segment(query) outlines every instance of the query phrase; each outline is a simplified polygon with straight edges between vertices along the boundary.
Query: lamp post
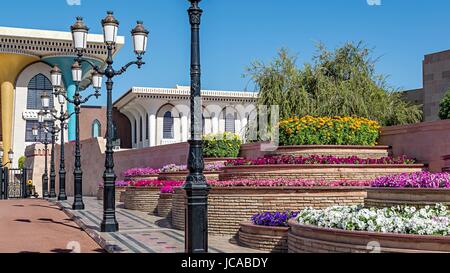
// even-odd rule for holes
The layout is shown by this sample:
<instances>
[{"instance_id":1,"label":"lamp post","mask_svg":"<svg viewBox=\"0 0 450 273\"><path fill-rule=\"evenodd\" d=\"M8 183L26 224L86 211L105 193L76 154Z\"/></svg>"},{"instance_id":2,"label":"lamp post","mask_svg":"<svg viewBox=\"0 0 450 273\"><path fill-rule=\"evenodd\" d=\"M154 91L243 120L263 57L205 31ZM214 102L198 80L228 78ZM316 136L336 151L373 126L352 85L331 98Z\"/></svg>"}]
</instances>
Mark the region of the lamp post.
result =
<instances>
[{"instance_id":1,"label":"lamp post","mask_svg":"<svg viewBox=\"0 0 450 273\"><path fill-rule=\"evenodd\" d=\"M44 137L44 139L42 139L42 135L38 132L47 124L44 124L45 114L45 112L41 111L38 114L38 120L39 126L33 126L32 131L33 136L35 137L35 141L39 142L45 145L45 160L44 173L42 177L42 181L43 195L44 199L49 197L48 186L49 179L48 174L48 146L50 142L48 138L48 134L45 130Z\"/></svg>"},{"instance_id":2,"label":"lamp post","mask_svg":"<svg viewBox=\"0 0 450 273\"><path fill-rule=\"evenodd\" d=\"M67 125L66 121L70 119L74 112L70 114L66 111L64 111L64 107L66 100L64 96L60 93L63 93L62 74L61 70L56 64L51 71L51 78L53 87L55 91L54 94L58 99L60 106L60 112L57 116L53 111L51 113L54 119L60 121L61 134L60 151L60 157L59 180L59 186L58 201L63 201L67 200L66 189L66 181L65 158L65 141L64 130L67 129Z\"/></svg>"},{"instance_id":3,"label":"lamp post","mask_svg":"<svg viewBox=\"0 0 450 273\"><path fill-rule=\"evenodd\" d=\"M191 122L191 138L189 142L189 151L188 164L189 174L183 187L186 192L187 202L185 229L185 251L188 253L203 253L208 252L208 228L207 209L208 193L210 188L203 173L204 167L202 133L202 117L201 94L201 78L200 55L200 36L199 32L202 12L198 5L201 0L190 0L191 6L188 11L191 28L191 91L190 100Z\"/></svg>"},{"instance_id":4,"label":"lamp post","mask_svg":"<svg viewBox=\"0 0 450 273\"><path fill-rule=\"evenodd\" d=\"M4 163L6 164L1 165L2 168L6 167L9 164L13 165L12 164L14 156L14 153L11 148L8 152L8 156L9 162ZM3 158L4 152L3 148L0 148L0 158Z\"/></svg>"},{"instance_id":5,"label":"lamp post","mask_svg":"<svg viewBox=\"0 0 450 273\"><path fill-rule=\"evenodd\" d=\"M101 225L101 232L115 232L119 230L118 224L115 214L115 184L116 176L114 170L113 146L112 142L113 136L112 103L113 78L126 72L130 66L135 65L139 68L145 64L142 60L146 51L148 36L149 32L145 28L142 21L138 21L136 26L131 32L133 39L134 51L137 56L137 60L130 62L118 70L113 69L113 51L116 45L119 22L114 16L112 11L108 11L106 17L102 20L102 24L104 37L104 42L107 46L108 54L106 61L107 67L103 70L99 67L83 57L87 45L86 41L87 35L89 29L84 24L81 17L77 17L77 21L71 28L74 42L74 46L77 53L76 63L86 63L92 67L96 73L93 76L93 85L101 86L102 77L105 76L107 79L106 83L107 91L107 127L105 159L105 170L103 175L104 185L104 195L103 218Z\"/></svg>"},{"instance_id":6,"label":"lamp post","mask_svg":"<svg viewBox=\"0 0 450 273\"><path fill-rule=\"evenodd\" d=\"M8 157L9 161L4 164L0 165L0 200L2 199L7 200L9 196L8 184L9 182L6 178L9 176L4 173L8 172L8 168L6 166L10 163L12 166L12 162L14 157L15 156L11 148L8 153ZM3 158L4 152L3 148L0 148L0 158Z\"/></svg>"},{"instance_id":7,"label":"lamp post","mask_svg":"<svg viewBox=\"0 0 450 273\"><path fill-rule=\"evenodd\" d=\"M51 109L50 111L50 97L45 91L41 96L42 111L43 111L45 115L52 114L52 126L44 126L43 129L51 135L51 149L50 172L50 185L49 198L55 198L57 197L55 189L56 185L55 159L55 146L56 136L61 130L55 123L54 116L54 112L57 110Z\"/></svg>"}]
</instances>

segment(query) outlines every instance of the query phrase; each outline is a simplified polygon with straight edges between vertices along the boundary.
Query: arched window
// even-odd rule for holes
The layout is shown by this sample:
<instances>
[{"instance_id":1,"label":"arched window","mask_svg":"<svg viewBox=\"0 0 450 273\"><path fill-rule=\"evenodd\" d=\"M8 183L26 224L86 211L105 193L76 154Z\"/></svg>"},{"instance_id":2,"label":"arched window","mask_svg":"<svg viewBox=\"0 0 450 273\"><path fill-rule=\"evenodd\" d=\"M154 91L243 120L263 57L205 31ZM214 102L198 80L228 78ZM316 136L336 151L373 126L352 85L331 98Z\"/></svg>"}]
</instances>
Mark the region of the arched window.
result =
<instances>
[{"instance_id":1,"label":"arched window","mask_svg":"<svg viewBox=\"0 0 450 273\"><path fill-rule=\"evenodd\" d=\"M96 119L95 119L92 124L92 138L97 138L101 136L101 123Z\"/></svg>"},{"instance_id":2,"label":"arched window","mask_svg":"<svg viewBox=\"0 0 450 273\"><path fill-rule=\"evenodd\" d=\"M231 114L233 113L227 113L225 117L225 131L228 132L235 133L235 115Z\"/></svg>"},{"instance_id":3,"label":"arched window","mask_svg":"<svg viewBox=\"0 0 450 273\"><path fill-rule=\"evenodd\" d=\"M45 91L50 97L50 108L53 108L53 98L52 94L53 88L51 83L47 77L42 74L38 74L30 80L28 86L27 105L27 109L37 110L42 108L41 101L41 96Z\"/></svg>"},{"instance_id":4,"label":"arched window","mask_svg":"<svg viewBox=\"0 0 450 273\"><path fill-rule=\"evenodd\" d=\"M174 137L174 119L171 112L169 111L168 111L164 114L163 121L163 138L166 139L173 139Z\"/></svg>"}]
</instances>

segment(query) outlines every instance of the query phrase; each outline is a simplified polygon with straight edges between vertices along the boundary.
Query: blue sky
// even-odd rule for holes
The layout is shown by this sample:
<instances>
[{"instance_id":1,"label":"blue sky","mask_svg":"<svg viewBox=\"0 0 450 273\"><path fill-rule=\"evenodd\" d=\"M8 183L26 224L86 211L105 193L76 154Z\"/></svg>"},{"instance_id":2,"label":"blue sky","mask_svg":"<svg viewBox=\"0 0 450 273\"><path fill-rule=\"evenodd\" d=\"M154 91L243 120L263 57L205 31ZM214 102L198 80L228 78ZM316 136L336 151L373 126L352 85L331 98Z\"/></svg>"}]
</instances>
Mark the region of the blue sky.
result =
<instances>
[{"instance_id":1,"label":"blue sky","mask_svg":"<svg viewBox=\"0 0 450 273\"><path fill-rule=\"evenodd\" d=\"M389 83L394 87L408 89L422 87L422 74L421 63L425 54L450 49L450 0L381 0L381 6L369 6L366 0L203 0L200 5L204 10L201 33L202 47L203 89L242 90L247 87L248 79L242 77L245 69L254 59L268 62L275 56L278 49L285 47L299 56L299 65L310 60L315 51L315 43L321 41L329 48L334 48L347 41L363 41L369 46L374 48L374 56L382 56L377 67L378 72L389 75ZM129 31L138 19L144 20L146 26L151 31L148 52L145 58L147 65L140 71L134 68L124 76L116 79L114 98L117 98L132 86L173 87L177 84L189 85L189 25L186 11L189 6L188 0L80 0L82 5L68 5L66 0L17 0L13 1L3 1L0 25L4 26L58 30L68 30L77 15L83 16L92 33L101 33L100 21L108 10L113 10L121 23L120 34L125 36L127 44L116 58L116 64L123 64L133 58ZM104 97L94 104L104 104Z\"/></svg>"}]
</instances>

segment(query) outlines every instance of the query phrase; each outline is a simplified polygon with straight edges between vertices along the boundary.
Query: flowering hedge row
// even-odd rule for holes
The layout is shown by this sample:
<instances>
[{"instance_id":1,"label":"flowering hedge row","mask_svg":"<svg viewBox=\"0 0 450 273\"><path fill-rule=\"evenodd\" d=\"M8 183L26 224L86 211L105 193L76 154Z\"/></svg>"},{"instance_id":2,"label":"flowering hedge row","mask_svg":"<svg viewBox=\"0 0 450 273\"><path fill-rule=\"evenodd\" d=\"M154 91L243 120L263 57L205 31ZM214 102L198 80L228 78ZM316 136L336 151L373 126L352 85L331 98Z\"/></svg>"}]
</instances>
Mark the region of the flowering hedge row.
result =
<instances>
[{"instance_id":1,"label":"flowering hedge row","mask_svg":"<svg viewBox=\"0 0 450 273\"><path fill-rule=\"evenodd\" d=\"M425 171L422 172L410 173L380 177L374 180L371 187L405 188L450 188L450 173L432 173Z\"/></svg>"},{"instance_id":2,"label":"flowering hedge row","mask_svg":"<svg viewBox=\"0 0 450 273\"><path fill-rule=\"evenodd\" d=\"M298 224L313 225L328 228L332 228L355 231L364 231L390 233L415 234L422 235L439 235L448 236L450 233L450 211L443 204L438 204L434 207L427 206L418 210L414 207L399 206L388 208L379 209L373 208L364 208L360 206L335 206L324 209L316 209L310 208L300 211L297 217Z\"/></svg>"},{"instance_id":3,"label":"flowering hedge row","mask_svg":"<svg viewBox=\"0 0 450 273\"><path fill-rule=\"evenodd\" d=\"M239 155L241 144L242 143L240 138L237 134L226 132L225 133L215 134L208 134L203 137L203 153L205 157L236 157Z\"/></svg>"},{"instance_id":4,"label":"flowering hedge row","mask_svg":"<svg viewBox=\"0 0 450 273\"><path fill-rule=\"evenodd\" d=\"M356 156L348 157L322 156L318 155L302 156L282 155L284 156L268 156L251 160L249 159L243 159L227 160L226 166L258 165L267 165L290 164L411 164L415 163L415 160L407 158L406 156L396 157L398 158L389 157L385 157L377 159L366 159L360 158Z\"/></svg>"},{"instance_id":5,"label":"flowering hedge row","mask_svg":"<svg viewBox=\"0 0 450 273\"><path fill-rule=\"evenodd\" d=\"M376 145L379 137L379 132L380 126L378 122L364 118L350 117L318 117L307 116L303 117L295 117L283 120L279 123L280 141L281 145Z\"/></svg>"},{"instance_id":6,"label":"flowering hedge row","mask_svg":"<svg viewBox=\"0 0 450 273\"><path fill-rule=\"evenodd\" d=\"M283 227L287 227L288 225L288 221L293 218L297 217L298 213L299 212L290 211L287 211L283 212L266 212L258 213L252 216L251 220L255 225L268 226Z\"/></svg>"}]
</instances>

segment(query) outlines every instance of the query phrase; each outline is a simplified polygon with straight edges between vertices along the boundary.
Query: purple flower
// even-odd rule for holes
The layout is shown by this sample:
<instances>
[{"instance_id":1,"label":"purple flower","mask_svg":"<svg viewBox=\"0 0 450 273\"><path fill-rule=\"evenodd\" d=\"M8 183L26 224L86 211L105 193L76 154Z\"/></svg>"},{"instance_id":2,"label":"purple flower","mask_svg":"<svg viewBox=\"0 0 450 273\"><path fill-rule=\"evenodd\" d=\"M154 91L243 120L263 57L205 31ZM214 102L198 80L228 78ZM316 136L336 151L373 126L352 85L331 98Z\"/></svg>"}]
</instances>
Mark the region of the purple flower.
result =
<instances>
[{"instance_id":1,"label":"purple flower","mask_svg":"<svg viewBox=\"0 0 450 273\"><path fill-rule=\"evenodd\" d=\"M150 168L133 168L128 170L123 173L123 176L128 177L142 176L158 174L160 171L160 169Z\"/></svg>"},{"instance_id":2,"label":"purple flower","mask_svg":"<svg viewBox=\"0 0 450 273\"><path fill-rule=\"evenodd\" d=\"M290 211L286 211L284 212L266 212L258 213L252 216L251 221L256 225L267 226L284 227L288 226L288 222L291 218L295 218L298 214L298 212Z\"/></svg>"},{"instance_id":3,"label":"purple flower","mask_svg":"<svg viewBox=\"0 0 450 273\"><path fill-rule=\"evenodd\" d=\"M407 173L396 175L380 177L374 180L371 187L375 187L382 188L380 187L397 188L450 188L450 173L432 173L425 171L421 171L423 172Z\"/></svg>"}]
</instances>

